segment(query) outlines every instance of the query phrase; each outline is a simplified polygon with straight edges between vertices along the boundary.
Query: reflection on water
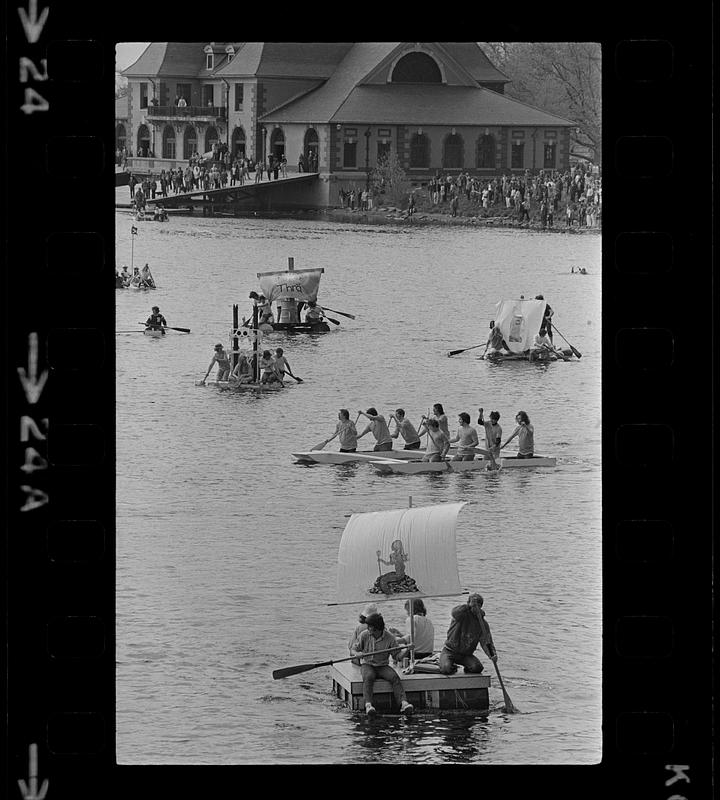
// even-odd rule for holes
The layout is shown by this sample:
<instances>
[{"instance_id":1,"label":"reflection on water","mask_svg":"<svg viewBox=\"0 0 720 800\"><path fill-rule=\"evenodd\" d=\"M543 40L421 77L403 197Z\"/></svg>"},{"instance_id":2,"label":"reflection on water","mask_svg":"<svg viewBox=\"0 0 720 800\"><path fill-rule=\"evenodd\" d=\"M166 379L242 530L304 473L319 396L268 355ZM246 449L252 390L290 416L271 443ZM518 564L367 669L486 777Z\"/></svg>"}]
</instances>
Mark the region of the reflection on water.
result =
<instances>
[{"instance_id":1,"label":"reflection on water","mask_svg":"<svg viewBox=\"0 0 720 800\"><path fill-rule=\"evenodd\" d=\"M524 232L373 227L290 221L171 218L166 225L142 224L134 245L136 261L149 262L159 288L152 293L117 291L117 329L129 330L157 304L171 325L191 328L192 335L117 336L117 704L118 758L121 763L592 763L600 759L601 680L600 399L600 239L592 236L528 235ZM410 496L414 506L466 500L456 531L461 586L483 592L505 686L523 714L507 715L493 674L488 717L443 713L369 721L341 707L332 695L327 667L275 682L270 675L278 667L342 658L360 608L334 605L337 553L341 533L351 513L407 507ZM505 439L512 432L515 412L526 409L534 425L538 453L557 456L558 468L379 476L368 464L298 466L289 454L312 447L334 431L338 410L377 407L383 414L402 406L414 422L436 402L442 402L453 428L460 410L476 420L478 407L500 410ZM294 373L305 380L275 394L235 394L195 385L205 372L215 341L227 342L235 302L244 314L258 272L285 268L291 255L297 269L322 266L321 301L354 315L322 336L267 335L266 346L284 348ZM448 359L447 351L483 342L498 299L542 292L551 304L561 328L584 357L573 362L492 364L467 353ZM464 598L434 598L425 602L441 648L453 606ZM130 216L117 215L117 263L130 263ZM386 624L403 626L405 611L399 602L386 610ZM593 273L579 281L569 270L582 263Z\"/></svg>"}]
</instances>

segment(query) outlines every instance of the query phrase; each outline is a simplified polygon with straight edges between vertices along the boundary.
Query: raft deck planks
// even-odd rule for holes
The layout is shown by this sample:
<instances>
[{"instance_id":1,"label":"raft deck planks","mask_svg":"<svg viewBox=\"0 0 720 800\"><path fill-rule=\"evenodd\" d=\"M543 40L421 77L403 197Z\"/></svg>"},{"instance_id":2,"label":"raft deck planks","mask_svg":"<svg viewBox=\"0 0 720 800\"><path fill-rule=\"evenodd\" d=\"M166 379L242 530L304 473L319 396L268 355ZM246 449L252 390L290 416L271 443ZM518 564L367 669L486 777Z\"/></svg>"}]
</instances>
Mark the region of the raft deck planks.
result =
<instances>
[{"instance_id":1,"label":"raft deck planks","mask_svg":"<svg viewBox=\"0 0 720 800\"><path fill-rule=\"evenodd\" d=\"M415 710L434 709L489 711L489 698L488 689L491 683L490 675L468 673L464 673L461 666L452 676L430 673L417 673L406 675L393 666L401 679L408 701L413 705ZM346 704L350 709L364 711L363 690L362 679L360 667L349 661L331 665L334 694ZM373 706L380 712L392 710L393 697L390 683L383 680L376 680L374 686Z\"/></svg>"}]
</instances>

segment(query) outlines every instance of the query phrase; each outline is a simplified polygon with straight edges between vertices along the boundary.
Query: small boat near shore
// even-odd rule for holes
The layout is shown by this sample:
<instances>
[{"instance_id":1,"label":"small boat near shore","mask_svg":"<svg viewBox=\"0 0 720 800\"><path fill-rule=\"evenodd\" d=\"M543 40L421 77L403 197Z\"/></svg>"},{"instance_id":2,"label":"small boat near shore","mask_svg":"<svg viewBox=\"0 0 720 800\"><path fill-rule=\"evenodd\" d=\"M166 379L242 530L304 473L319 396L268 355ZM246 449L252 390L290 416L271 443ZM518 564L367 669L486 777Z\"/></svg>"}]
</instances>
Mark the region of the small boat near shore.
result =
<instances>
[{"instance_id":1,"label":"small boat near shore","mask_svg":"<svg viewBox=\"0 0 720 800\"><path fill-rule=\"evenodd\" d=\"M453 472L488 471L491 466L490 459L478 458L471 461L454 461L450 459L435 462L409 461L398 459L389 459L376 458L368 459L368 463L380 474L413 474L437 472ZM503 469L546 467L556 467L556 458L544 456L534 456L530 458L509 457L498 458L499 466Z\"/></svg>"}]
</instances>

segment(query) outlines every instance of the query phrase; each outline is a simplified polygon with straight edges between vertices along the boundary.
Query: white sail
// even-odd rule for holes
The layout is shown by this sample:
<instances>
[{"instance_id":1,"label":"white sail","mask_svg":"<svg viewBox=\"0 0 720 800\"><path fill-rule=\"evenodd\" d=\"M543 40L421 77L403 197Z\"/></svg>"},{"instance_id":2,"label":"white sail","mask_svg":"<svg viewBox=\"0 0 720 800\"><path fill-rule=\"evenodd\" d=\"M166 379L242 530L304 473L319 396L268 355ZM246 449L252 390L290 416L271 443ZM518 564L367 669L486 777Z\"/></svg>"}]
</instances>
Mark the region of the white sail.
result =
<instances>
[{"instance_id":1,"label":"white sail","mask_svg":"<svg viewBox=\"0 0 720 800\"><path fill-rule=\"evenodd\" d=\"M495 314L495 327L499 328L508 347L514 353L521 353L533 347L534 338L538 333L542 323L546 304L544 300L511 299L498 301Z\"/></svg>"},{"instance_id":2,"label":"white sail","mask_svg":"<svg viewBox=\"0 0 720 800\"><path fill-rule=\"evenodd\" d=\"M268 273L258 273L261 291L268 301L273 302L277 300L292 299L305 302L316 301L318 293L321 276L324 272L324 268L304 270L292 270Z\"/></svg>"},{"instance_id":3,"label":"white sail","mask_svg":"<svg viewBox=\"0 0 720 800\"><path fill-rule=\"evenodd\" d=\"M352 515L344 530L338 552L337 603L358 603L381 600L454 595L462 593L459 580L455 537L457 516L466 502L446 504Z\"/></svg>"}]
</instances>

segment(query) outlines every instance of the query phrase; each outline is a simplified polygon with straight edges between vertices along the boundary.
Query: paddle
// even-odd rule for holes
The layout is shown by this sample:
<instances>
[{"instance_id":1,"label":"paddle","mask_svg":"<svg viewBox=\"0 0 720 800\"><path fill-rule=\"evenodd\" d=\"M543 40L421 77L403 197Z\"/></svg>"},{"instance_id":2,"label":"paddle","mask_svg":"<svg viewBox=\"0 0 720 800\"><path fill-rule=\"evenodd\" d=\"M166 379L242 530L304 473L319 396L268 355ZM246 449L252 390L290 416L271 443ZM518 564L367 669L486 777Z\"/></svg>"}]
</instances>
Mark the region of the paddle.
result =
<instances>
[{"instance_id":1,"label":"paddle","mask_svg":"<svg viewBox=\"0 0 720 800\"><path fill-rule=\"evenodd\" d=\"M324 315L324 319L325 319L336 325L340 325L340 322L337 320L326 315Z\"/></svg>"},{"instance_id":2,"label":"paddle","mask_svg":"<svg viewBox=\"0 0 720 800\"><path fill-rule=\"evenodd\" d=\"M475 349L480 347L484 345L480 344L474 346L462 349L454 350L448 352L448 357L459 354L466 351L467 350Z\"/></svg>"},{"instance_id":3,"label":"paddle","mask_svg":"<svg viewBox=\"0 0 720 800\"><path fill-rule=\"evenodd\" d=\"M579 359L583 356L577 349L573 347L560 331L559 331L557 327L553 321L552 326L568 345L575 356Z\"/></svg>"},{"instance_id":4,"label":"paddle","mask_svg":"<svg viewBox=\"0 0 720 800\"><path fill-rule=\"evenodd\" d=\"M373 651L374 652L351 656L346 658L309 664L305 664L274 670L272 674L273 679L277 679L282 678L312 670L317 668L351 660L388 652L395 652L405 648L414 648L415 644L408 644L389 649Z\"/></svg>"},{"instance_id":5,"label":"paddle","mask_svg":"<svg viewBox=\"0 0 720 800\"><path fill-rule=\"evenodd\" d=\"M493 661L493 662L500 684L503 694L505 702L505 708L507 713L516 713L519 711L513 704L504 686L496 660Z\"/></svg>"},{"instance_id":6,"label":"paddle","mask_svg":"<svg viewBox=\"0 0 720 800\"><path fill-rule=\"evenodd\" d=\"M179 327L165 326L164 326L166 329L173 330L185 333L190 333L191 329ZM136 323L142 325L146 325L146 323ZM152 326L147 326L150 327Z\"/></svg>"},{"instance_id":7,"label":"paddle","mask_svg":"<svg viewBox=\"0 0 720 800\"><path fill-rule=\"evenodd\" d=\"M336 313L354 320L355 319L356 319L355 315L350 314L336 310L325 307L320 307L322 311L328 310L334 313Z\"/></svg>"},{"instance_id":8,"label":"paddle","mask_svg":"<svg viewBox=\"0 0 720 800\"><path fill-rule=\"evenodd\" d=\"M328 440L324 440L311 448L310 447L311 451L318 451L323 449L324 447L328 442Z\"/></svg>"},{"instance_id":9,"label":"paddle","mask_svg":"<svg viewBox=\"0 0 720 800\"><path fill-rule=\"evenodd\" d=\"M304 383L303 379L297 378L299 377L294 376L290 370L286 368L285 371L291 377L296 381L299 383Z\"/></svg>"}]
</instances>

